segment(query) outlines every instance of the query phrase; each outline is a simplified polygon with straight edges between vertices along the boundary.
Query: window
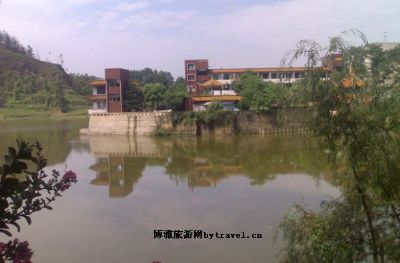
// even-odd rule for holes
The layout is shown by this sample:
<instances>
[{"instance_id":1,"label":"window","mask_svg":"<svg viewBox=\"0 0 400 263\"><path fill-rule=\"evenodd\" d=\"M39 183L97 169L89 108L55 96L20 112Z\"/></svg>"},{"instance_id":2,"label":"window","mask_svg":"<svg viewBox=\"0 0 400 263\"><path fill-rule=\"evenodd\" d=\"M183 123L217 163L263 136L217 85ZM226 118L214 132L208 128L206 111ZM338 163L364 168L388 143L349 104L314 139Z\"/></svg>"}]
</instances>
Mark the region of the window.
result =
<instances>
[{"instance_id":1,"label":"window","mask_svg":"<svg viewBox=\"0 0 400 263\"><path fill-rule=\"evenodd\" d=\"M198 75L207 75L208 71L207 69L198 69L197 72Z\"/></svg>"},{"instance_id":2,"label":"window","mask_svg":"<svg viewBox=\"0 0 400 263\"><path fill-rule=\"evenodd\" d=\"M302 78L303 76L302 72L295 72L295 78Z\"/></svg>"},{"instance_id":3,"label":"window","mask_svg":"<svg viewBox=\"0 0 400 263\"><path fill-rule=\"evenodd\" d=\"M286 80L291 78L291 73L289 72L285 73L280 73L278 74L278 78L282 80Z\"/></svg>"},{"instance_id":4,"label":"window","mask_svg":"<svg viewBox=\"0 0 400 263\"><path fill-rule=\"evenodd\" d=\"M121 81L119 80L114 79L110 79L107 81L108 87L120 87L121 83Z\"/></svg>"},{"instance_id":5,"label":"window","mask_svg":"<svg viewBox=\"0 0 400 263\"><path fill-rule=\"evenodd\" d=\"M97 101L97 106L96 104L97 108L98 109L104 109L105 107L105 101Z\"/></svg>"},{"instance_id":6,"label":"window","mask_svg":"<svg viewBox=\"0 0 400 263\"><path fill-rule=\"evenodd\" d=\"M277 79L277 73L276 72L272 72L271 75L271 79Z\"/></svg>"},{"instance_id":7,"label":"window","mask_svg":"<svg viewBox=\"0 0 400 263\"><path fill-rule=\"evenodd\" d=\"M105 87L97 87L97 94L101 95L99 94L105 94Z\"/></svg>"},{"instance_id":8,"label":"window","mask_svg":"<svg viewBox=\"0 0 400 263\"><path fill-rule=\"evenodd\" d=\"M194 63L188 63L187 65L187 69L190 70L195 70L195 68L196 68Z\"/></svg>"},{"instance_id":9,"label":"window","mask_svg":"<svg viewBox=\"0 0 400 263\"><path fill-rule=\"evenodd\" d=\"M110 95L109 97L109 101L120 101L120 96L118 95Z\"/></svg>"},{"instance_id":10,"label":"window","mask_svg":"<svg viewBox=\"0 0 400 263\"><path fill-rule=\"evenodd\" d=\"M219 78L219 74L213 74L212 78L215 80L218 80Z\"/></svg>"},{"instance_id":11,"label":"window","mask_svg":"<svg viewBox=\"0 0 400 263\"><path fill-rule=\"evenodd\" d=\"M230 74L226 73L223 74L223 79L225 80L229 80L230 78Z\"/></svg>"},{"instance_id":12,"label":"window","mask_svg":"<svg viewBox=\"0 0 400 263\"><path fill-rule=\"evenodd\" d=\"M195 74L187 74L187 80L190 81L195 81L196 79L196 78Z\"/></svg>"},{"instance_id":13,"label":"window","mask_svg":"<svg viewBox=\"0 0 400 263\"><path fill-rule=\"evenodd\" d=\"M261 75L263 79L268 79L269 77L269 72L263 72Z\"/></svg>"},{"instance_id":14,"label":"window","mask_svg":"<svg viewBox=\"0 0 400 263\"><path fill-rule=\"evenodd\" d=\"M187 86L188 93L189 92L196 92L196 85L191 85Z\"/></svg>"}]
</instances>

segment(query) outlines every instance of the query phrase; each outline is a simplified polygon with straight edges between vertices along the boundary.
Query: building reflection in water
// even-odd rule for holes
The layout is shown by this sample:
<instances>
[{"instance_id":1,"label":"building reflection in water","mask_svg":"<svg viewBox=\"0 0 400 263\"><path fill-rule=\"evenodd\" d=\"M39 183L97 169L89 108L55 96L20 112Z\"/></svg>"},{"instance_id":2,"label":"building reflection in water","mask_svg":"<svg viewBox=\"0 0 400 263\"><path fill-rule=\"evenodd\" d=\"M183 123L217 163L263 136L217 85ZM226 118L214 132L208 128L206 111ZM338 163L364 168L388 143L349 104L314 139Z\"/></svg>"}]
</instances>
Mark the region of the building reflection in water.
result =
<instances>
[{"instance_id":1,"label":"building reflection in water","mask_svg":"<svg viewBox=\"0 0 400 263\"><path fill-rule=\"evenodd\" d=\"M165 173L169 178L177 183L186 183L191 190L197 187L216 187L219 182L235 176L248 177L250 184L261 185L281 174L295 174L304 173L319 179L322 175L325 179L329 179L328 168L323 156L317 149L313 141L308 138L290 137L277 137L273 138L253 137L207 138L167 138L161 139L149 137L105 136L91 136L87 138L96 162L89 168L96 172L96 177L90 182L95 186L109 186L109 196L113 198L124 197L130 194L147 166L159 166L165 168Z\"/></svg>"},{"instance_id":2,"label":"building reflection in water","mask_svg":"<svg viewBox=\"0 0 400 263\"><path fill-rule=\"evenodd\" d=\"M223 164L216 166L211 163L206 159L202 158L194 158L192 161L193 165L192 169L188 173L187 180L188 188L189 186L192 190L197 187L216 187L218 182L229 176L239 175L241 176L243 175L242 170L240 165L228 164Z\"/></svg>"},{"instance_id":3,"label":"building reflection in water","mask_svg":"<svg viewBox=\"0 0 400 263\"><path fill-rule=\"evenodd\" d=\"M120 197L124 197L130 194L133 190L133 186L140 178L145 167L145 163L138 161L131 157L117 156L96 156L96 163L90 167L90 168L96 172L96 176L90 183L94 185L101 186L109 186L109 196L116 198Z\"/></svg>"},{"instance_id":4,"label":"building reflection in water","mask_svg":"<svg viewBox=\"0 0 400 263\"><path fill-rule=\"evenodd\" d=\"M147 163L149 163L149 159L162 159L164 155L162 151L162 147L157 147L154 140L149 137L144 137L139 139L125 136L109 136L97 135L84 138L84 140L88 140L92 154L95 158L95 164L91 165L90 169L96 172L96 177L90 183L97 186L108 186L109 197L114 198L118 198L125 197L131 193L135 184L136 184L142 175Z\"/></svg>"}]
</instances>

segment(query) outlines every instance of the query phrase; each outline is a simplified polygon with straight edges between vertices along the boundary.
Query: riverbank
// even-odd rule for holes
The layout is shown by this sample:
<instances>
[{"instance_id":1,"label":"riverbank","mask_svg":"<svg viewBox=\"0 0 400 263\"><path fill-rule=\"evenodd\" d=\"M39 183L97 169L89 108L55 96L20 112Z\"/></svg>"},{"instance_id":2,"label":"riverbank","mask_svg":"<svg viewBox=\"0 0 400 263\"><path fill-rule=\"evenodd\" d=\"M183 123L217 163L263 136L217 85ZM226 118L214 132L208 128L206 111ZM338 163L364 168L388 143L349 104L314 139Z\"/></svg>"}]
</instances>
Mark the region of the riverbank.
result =
<instances>
[{"instance_id":1,"label":"riverbank","mask_svg":"<svg viewBox=\"0 0 400 263\"><path fill-rule=\"evenodd\" d=\"M50 110L42 111L34 109L24 108L0 108L0 121L14 120L23 119L65 119L84 118L88 117L88 112L86 108L82 109L72 110L66 113L62 113L58 110Z\"/></svg>"},{"instance_id":2,"label":"riverbank","mask_svg":"<svg viewBox=\"0 0 400 263\"><path fill-rule=\"evenodd\" d=\"M87 134L115 134L138 135L177 135L200 136L209 135L213 136L222 135L244 134L267 133L280 133L305 132L305 109L297 108L292 109L278 110L278 109L267 112L260 113L250 112L237 112L221 111L209 113L210 112L149 112L103 113L93 114L89 116L89 124L88 129L84 129L80 132Z\"/></svg>"}]
</instances>

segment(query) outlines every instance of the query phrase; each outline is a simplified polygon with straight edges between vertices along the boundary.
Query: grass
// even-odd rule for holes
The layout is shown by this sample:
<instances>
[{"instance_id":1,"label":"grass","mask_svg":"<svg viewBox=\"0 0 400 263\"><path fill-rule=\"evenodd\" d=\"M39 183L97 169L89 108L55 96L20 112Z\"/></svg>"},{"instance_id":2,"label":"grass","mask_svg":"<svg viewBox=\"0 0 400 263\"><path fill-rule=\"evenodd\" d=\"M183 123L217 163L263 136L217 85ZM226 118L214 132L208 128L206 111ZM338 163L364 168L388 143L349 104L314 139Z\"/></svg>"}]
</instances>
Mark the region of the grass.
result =
<instances>
[{"instance_id":1,"label":"grass","mask_svg":"<svg viewBox=\"0 0 400 263\"><path fill-rule=\"evenodd\" d=\"M31 105L27 105L23 106L19 105L18 107L6 108L0 108L0 120L24 119L43 119L48 118L46 119L75 118L82 118L87 116L88 114L87 108L83 108L72 110L66 113L62 113L56 109L46 109L35 107Z\"/></svg>"}]
</instances>

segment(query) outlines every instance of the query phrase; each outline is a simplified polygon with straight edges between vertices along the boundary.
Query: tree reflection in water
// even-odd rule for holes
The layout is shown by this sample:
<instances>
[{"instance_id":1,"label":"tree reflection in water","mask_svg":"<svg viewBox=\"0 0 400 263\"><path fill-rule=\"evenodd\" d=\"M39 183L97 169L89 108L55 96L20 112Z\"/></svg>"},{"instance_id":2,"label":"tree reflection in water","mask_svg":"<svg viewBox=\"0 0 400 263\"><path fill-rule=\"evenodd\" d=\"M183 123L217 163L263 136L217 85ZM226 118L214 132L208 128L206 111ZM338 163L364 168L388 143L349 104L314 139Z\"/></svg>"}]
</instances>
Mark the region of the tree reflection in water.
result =
<instances>
[{"instance_id":1,"label":"tree reflection in water","mask_svg":"<svg viewBox=\"0 0 400 263\"><path fill-rule=\"evenodd\" d=\"M95 157L96 162L89 167L97 173L91 184L109 186L109 197L124 197L133 191L133 187L139 180L147 166L156 166L163 167L169 178L177 183L186 183L190 189L198 187L216 187L221 180L234 176L240 176L248 178L251 184L263 184L281 174L305 173L316 178L328 179L332 177L327 173L328 167L314 140L306 136L295 135L272 137L251 137L243 136L224 138L161 138L143 137L139 138L123 136L107 136L97 135L88 137L91 152Z\"/></svg>"}]
</instances>

